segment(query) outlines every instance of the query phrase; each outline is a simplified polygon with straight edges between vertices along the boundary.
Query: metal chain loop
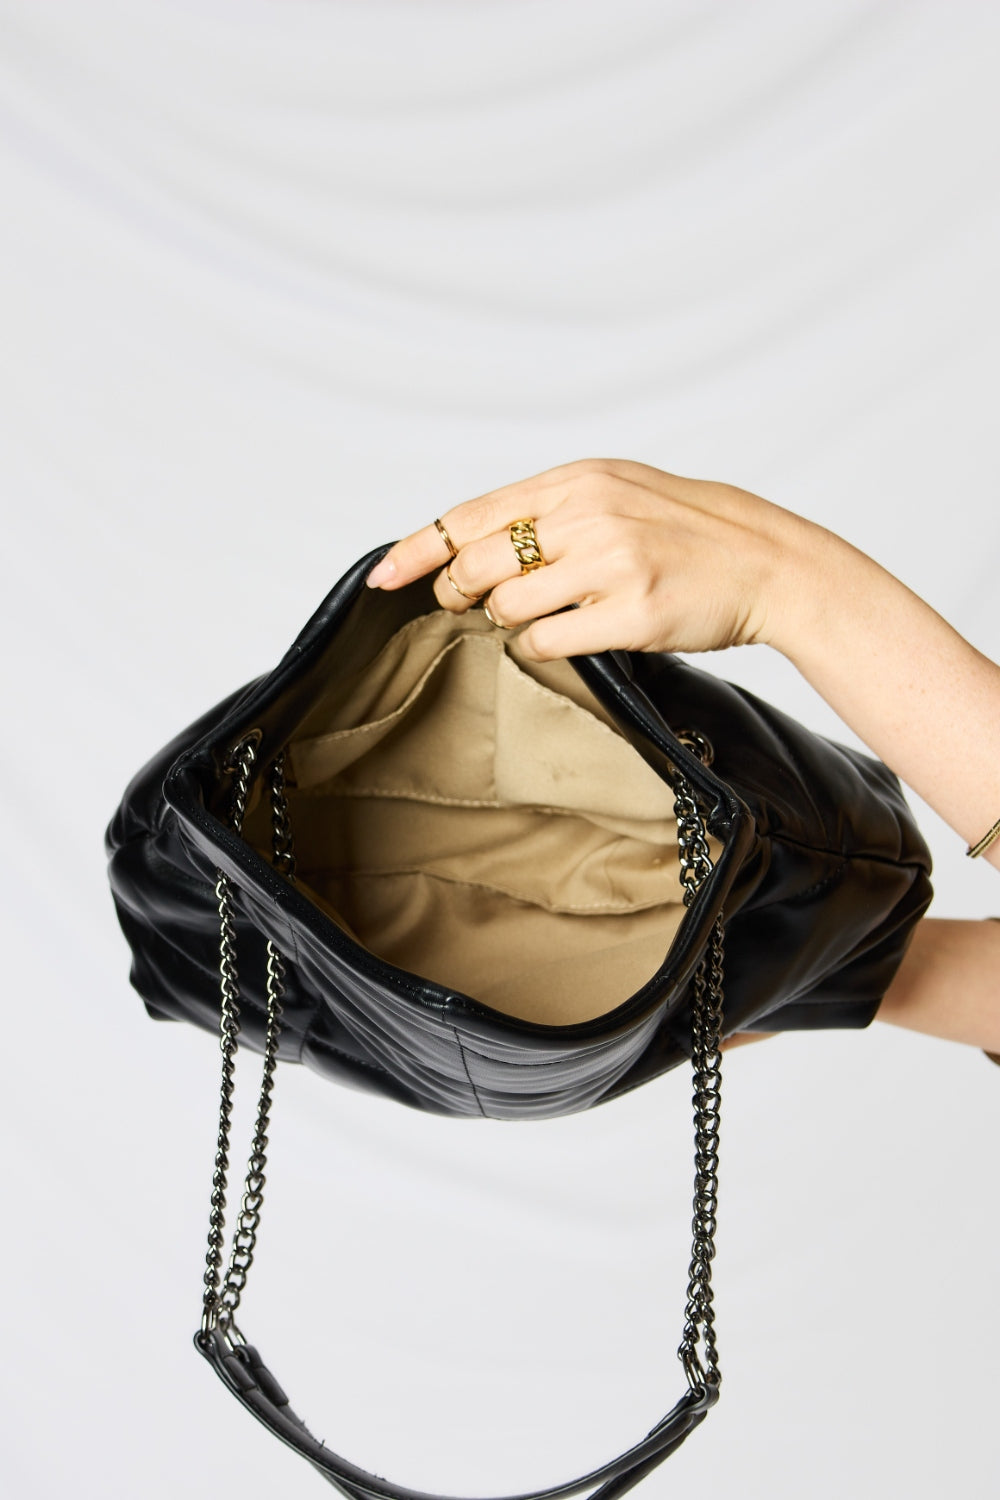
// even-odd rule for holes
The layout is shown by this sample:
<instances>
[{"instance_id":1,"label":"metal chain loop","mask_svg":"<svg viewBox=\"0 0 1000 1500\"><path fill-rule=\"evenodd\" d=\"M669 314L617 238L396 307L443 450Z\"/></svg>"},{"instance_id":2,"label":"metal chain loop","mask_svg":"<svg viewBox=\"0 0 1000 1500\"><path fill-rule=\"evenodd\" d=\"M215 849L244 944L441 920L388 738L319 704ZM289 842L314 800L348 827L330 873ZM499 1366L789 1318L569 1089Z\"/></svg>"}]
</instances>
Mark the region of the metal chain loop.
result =
<instances>
[{"instance_id":1,"label":"metal chain loop","mask_svg":"<svg viewBox=\"0 0 1000 1500\"><path fill-rule=\"evenodd\" d=\"M717 1389L721 1381L715 1330L711 1269L715 1254L714 1238L717 1222L719 1147L721 1108L721 1036L723 997L724 927L721 915L716 919L708 946L692 981L692 1046L695 1167L692 1232L693 1236L683 1337L678 1352L693 1392L701 1396L707 1387ZM684 904L690 907L712 867L707 828L688 781L679 776L674 790ZM677 736L709 764L713 749L701 734L686 732ZM698 1354L699 1341L703 1348L703 1361Z\"/></svg>"},{"instance_id":2,"label":"metal chain loop","mask_svg":"<svg viewBox=\"0 0 1000 1500\"><path fill-rule=\"evenodd\" d=\"M223 1055L220 1112L204 1284L203 1332L222 1326L234 1342L243 1342L233 1320L253 1259L263 1200L271 1103L282 1019L285 967L281 953L269 939L267 946L267 1012L263 1069L256 1119L241 1203L225 1277L221 1276L225 1234L224 1228L234 1079L239 1027L239 985L235 951L236 928L230 879L219 869L216 889L220 919L220 1043ZM284 755L279 755L270 768L274 864L291 882L295 877L295 863L284 781ZM233 749L230 768L236 773L229 819L230 829L241 834L260 736L250 734Z\"/></svg>"},{"instance_id":3,"label":"metal chain loop","mask_svg":"<svg viewBox=\"0 0 1000 1500\"><path fill-rule=\"evenodd\" d=\"M696 974L693 987L693 1041L695 1172L692 1230L693 1237L683 1338L678 1351L693 1389L700 1391L707 1384L717 1387L720 1382L710 1269L715 1255L714 1237L717 1223L721 1074L720 1038L722 994L723 927L720 917L714 926L709 949ZM704 1350L704 1365L699 1360L696 1350L700 1337Z\"/></svg>"},{"instance_id":4,"label":"metal chain loop","mask_svg":"<svg viewBox=\"0 0 1000 1500\"><path fill-rule=\"evenodd\" d=\"M677 824L681 882L684 904L689 907L694 900L698 890L713 868L707 830L690 784L686 779L678 775L675 786L675 801L674 808ZM678 740L689 748L707 765L713 760L713 749L708 740L698 731L684 730L677 733Z\"/></svg>"}]
</instances>

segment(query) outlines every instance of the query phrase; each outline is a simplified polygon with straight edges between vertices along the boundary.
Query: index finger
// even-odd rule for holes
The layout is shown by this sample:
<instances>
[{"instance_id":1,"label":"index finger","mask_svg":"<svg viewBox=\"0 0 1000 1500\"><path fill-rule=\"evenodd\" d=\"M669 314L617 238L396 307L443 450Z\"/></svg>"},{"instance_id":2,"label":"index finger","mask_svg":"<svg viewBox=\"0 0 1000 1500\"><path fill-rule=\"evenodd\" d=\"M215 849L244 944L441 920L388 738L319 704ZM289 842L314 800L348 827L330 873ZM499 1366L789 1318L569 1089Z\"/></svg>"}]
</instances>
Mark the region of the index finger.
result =
<instances>
[{"instance_id":1,"label":"index finger","mask_svg":"<svg viewBox=\"0 0 1000 1500\"><path fill-rule=\"evenodd\" d=\"M500 488L464 502L446 512L439 518L454 547L458 549L472 541L481 539L525 516L535 519L551 510L565 496L567 480L586 466L586 461L576 464L564 465ZM451 558L445 540L433 522L396 543L367 577L368 586L390 589L399 588L447 565Z\"/></svg>"},{"instance_id":2,"label":"index finger","mask_svg":"<svg viewBox=\"0 0 1000 1500\"><path fill-rule=\"evenodd\" d=\"M367 586L389 589L398 588L448 564L452 556L436 526L432 523L395 544L366 578Z\"/></svg>"}]
</instances>

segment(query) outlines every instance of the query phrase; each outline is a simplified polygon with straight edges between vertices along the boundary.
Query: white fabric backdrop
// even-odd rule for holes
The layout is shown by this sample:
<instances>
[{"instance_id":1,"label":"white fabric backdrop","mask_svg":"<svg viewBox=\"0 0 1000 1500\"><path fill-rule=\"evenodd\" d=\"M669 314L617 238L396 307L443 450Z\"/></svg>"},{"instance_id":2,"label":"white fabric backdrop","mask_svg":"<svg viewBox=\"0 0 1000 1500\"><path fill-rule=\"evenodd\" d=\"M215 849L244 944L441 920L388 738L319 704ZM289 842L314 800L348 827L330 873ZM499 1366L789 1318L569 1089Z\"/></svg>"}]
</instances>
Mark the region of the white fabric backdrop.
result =
<instances>
[{"instance_id":1,"label":"white fabric backdrop","mask_svg":"<svg viewBox=\"0 0 1000 1500\"><path fill-rule=\"evenodd\" d=\"M104 884L101 833L130 775L162 742L229 689L271 665L332 582L360 552L487 488L579 456L618 455L743 484L841 531L904 577L991 656L1000 651L995 594L1000 542L995 474L1000 10L982 3L698 3L682 0L307 3L0 0L4 546L5 1134L2 1465L8 1494L119 1497L315 1496L321 1481L242 1414L192 1352L213 1141L217 1052L204 1033L150 1024L126 981L127 959ZM641 1435L676 1398L690 1180L687 1082L677 1074L606 1110L533 1128L429 1119L286 1068L279 1079L270 1200L245 1320L316 1432L360 1463L412 1486L479 1494L529 1488L582 1471ZM996 1148L1000 1077L978 1053L876 1026L868 1033L788 1038L733 1054L727 1070L718 1299L726 1392L708 1424L641 1492L732 1499L995 1495L998 1360ZM938 915L1000 912L998 879L925 812L938 864ZM824 731L847 732L781 661L750 651L712 662Z\"/></svg>"}]
</instances>

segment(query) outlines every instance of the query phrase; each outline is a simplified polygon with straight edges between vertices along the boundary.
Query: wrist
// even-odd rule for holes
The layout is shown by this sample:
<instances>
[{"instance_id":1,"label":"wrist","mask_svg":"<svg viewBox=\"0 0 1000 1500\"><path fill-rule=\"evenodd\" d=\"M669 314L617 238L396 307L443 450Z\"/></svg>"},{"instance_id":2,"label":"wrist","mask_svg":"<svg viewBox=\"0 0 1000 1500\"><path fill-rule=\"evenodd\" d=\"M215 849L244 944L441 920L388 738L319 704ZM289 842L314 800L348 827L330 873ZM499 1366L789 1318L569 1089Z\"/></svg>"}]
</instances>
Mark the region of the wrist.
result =
<instances>
[{"instance_id":1,"label":"wrist","mask_svg":"<svg viewBox=\"0 0 1000 1500\"><path fill-rule=\"evenodd\" d=\"M875 563L830 530L787 511L779 511L772 537L764 579L765 627L756 638L781 653L802 671L805 663L829 647L831 626L843 613L852 595L865 592L861 576L871 570L882 571Z\"/></svg>"}]
</instances>

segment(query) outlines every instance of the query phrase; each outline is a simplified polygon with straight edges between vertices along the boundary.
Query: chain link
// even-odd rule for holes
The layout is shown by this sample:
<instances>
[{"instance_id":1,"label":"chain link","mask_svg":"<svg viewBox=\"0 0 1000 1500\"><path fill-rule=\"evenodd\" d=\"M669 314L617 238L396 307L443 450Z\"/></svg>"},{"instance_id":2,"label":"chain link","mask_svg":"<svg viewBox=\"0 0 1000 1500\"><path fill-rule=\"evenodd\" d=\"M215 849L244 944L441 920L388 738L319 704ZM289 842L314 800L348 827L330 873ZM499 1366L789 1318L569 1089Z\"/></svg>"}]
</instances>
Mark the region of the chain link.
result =
<instances>
[{"instance_id":1,"label":"chain link","mask_svg":"<svg viewBox=\"0 0 1000 1500\"><path fill-rule=\"evenodd\" d=\"M282 1018L285 971L283 956L269 939L267 946L267 1011L263 1071L254 1131L241 1202L224 1279L221 1272L225 1239L225 1215L235 1064L240 1023L235 917L230 879L219 869L216 890L220 920L220 1043L223 1057L218 1140L214 1170L203 1301L203 1332L222 1326L234 1342L243 1342L233 1320L253 1259L263 1200L271 1104ZM291 881L295 878L295 863L284 781L284 755L279 755L270 768L270 778L274 865ZM255 732L242 740L232 751L232 770L236 773L228 826L241 834L259 740Z\"/></svg>"}]
</instances>

